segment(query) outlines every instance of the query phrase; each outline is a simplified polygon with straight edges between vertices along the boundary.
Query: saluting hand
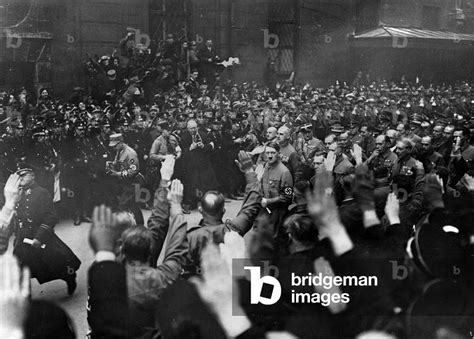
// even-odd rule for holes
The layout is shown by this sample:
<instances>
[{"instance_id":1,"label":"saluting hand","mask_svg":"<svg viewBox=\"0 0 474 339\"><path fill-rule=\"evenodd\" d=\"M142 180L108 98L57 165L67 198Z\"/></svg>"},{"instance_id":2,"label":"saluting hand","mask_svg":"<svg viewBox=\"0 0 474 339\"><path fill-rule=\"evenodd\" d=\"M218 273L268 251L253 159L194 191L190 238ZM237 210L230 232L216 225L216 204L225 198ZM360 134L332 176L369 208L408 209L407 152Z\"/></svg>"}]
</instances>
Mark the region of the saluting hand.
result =
<instances>
[{"instance_id":1,"label":"saluting hand","mask_svg":"<svg viewBox=\"0 0 474 339\"><path fill-rule=\"evenodd\" d=\"M253 163L251 157L248 153L244 151L240 151L238 155L238 160L235 160L235 162L241 171L244 173L251 171L253 168Z\"/></svg>"},{"instance_id":2,"label":"saluting hand","mask_svg":"<svg viewBox=\"0 0 474 339\"><path fill-rule=\"evenodd\" d=\"M28 311L28 298L30 294L30 271L26 266L22 271L16 258L10 254L0 255L0 309L2 313L0 317L0 331L5 338L7 336L13 338L17 335L22 338L24 324Z\"/></svg>"},{"instance_id":3,"label":"saluting hand","mask_svg":"<svg viewBox=\"0 0 474 339\"><path fill-rule=\"evenodd\" d=\"M183 198L183 186L180 180L176 179L174 179L171 183L170 189L167 197L170 203L172 204L181 205Z\"/></svg>"},{"instance_id":4,"label":"saluting hand","mask_svg":"<svg viewBox=\"0 0 474 339\"><path fill-rule=\"evenodd\" d=\"M172 155L166 155L164 160L162 163L160 171L162 180L171 180L172 175L173 177L175 162L175 157Z\"/></svg>"},{"instance_id":5,"label":"saluting hand","mask_svg":"<svg viewBox=\"0 0 474 339\"><path fill-rule=\"evenodd\" d=\"M336 160L336 154L334 151L330 151L327 155L327 156L324 162L325 167L327 171L332 172L334 168Z\"/></svg>"},{"instance_id":6,"label":"saluting hand","mask_svg":"<svg viewBox=\"0 0 474 339\"><path fill-rule=\"evenodd\" d=\"M20 176L15 173L10 175L6 183L4 188L5 204L11 208L13 208L19 200L20 198Z\"/></svg>"},{"instance_id":7,"label":"saluting hand","mask_svg":"<svg viewBox=\"0 0 474 339\"><path fill-rule=\"evenodd\" d=\"M115 243L121 234L117 227L116 219L112 212L112 210L104 205L94 207L92 222L89 234L89 240L91 247L95 253L102 251L114 252L115 248Z\"/></svg>"}]
</instances>

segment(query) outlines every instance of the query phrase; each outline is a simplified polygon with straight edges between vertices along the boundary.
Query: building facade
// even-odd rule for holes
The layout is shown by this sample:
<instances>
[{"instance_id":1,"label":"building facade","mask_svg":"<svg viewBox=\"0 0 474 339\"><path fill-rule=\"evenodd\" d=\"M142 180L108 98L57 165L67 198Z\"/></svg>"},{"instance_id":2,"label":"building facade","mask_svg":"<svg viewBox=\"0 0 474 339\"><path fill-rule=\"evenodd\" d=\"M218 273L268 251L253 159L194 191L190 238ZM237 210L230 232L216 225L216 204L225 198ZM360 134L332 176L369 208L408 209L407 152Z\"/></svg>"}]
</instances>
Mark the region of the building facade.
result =
<instances>
[{"instance_id":1,"label":"building facade","mask_svg":"<svg viewBox=\"0 0 474 339\"><path fill-rule=\"evenodd\" d=\"M63 96L82 83L82 67L87 55L93 56L112 53L114 48L118 47L119 40L125 36L128 29L133 29L137 32L148 32L148 2L141 0L39 0L0 0L0 71L3 76L0 79L0 88L25 86L32 90L38 90L43 87L52 88L55 95Z\"/></svg>"},{"instance_id":2,"label":"building facade","mask_svg":"<svg viewBox=\"0 0 474 339\"><path fill-rule=\"evenodd\" d=\"M421 32L418 40L408 40L418 44L417 49L410 45L405 49L380 45L381 40L367 39L367 33L382 27L393 27L467 34L474 34L474 0L14 0L0 0L0 82L0 86L18 86L33 83L36 89L51 85L56 95L63 95L82 83L81 67L87 55L94 57L111 53L128 31L157 46L169 34L203 43L211 38L221 58L239 57L241 64L225 71L237 81L264 81L270 74L283 80L293 74L297 82L309 82L318 86L325 86L336 81L351 81L359 70L373 73L374 77L397 77L403 74L414 75L419 68L415 63L423 60L427 72L446 63L458 67L452 75L469 74L462 69L473 51L472 43L464 41L460 44L425 38ZM436 76L441 80L446 74L446 69ZM429 53L437 44L436 53ZM357 38L366 34L365 40Z\"/></svg>"}]
</instances>

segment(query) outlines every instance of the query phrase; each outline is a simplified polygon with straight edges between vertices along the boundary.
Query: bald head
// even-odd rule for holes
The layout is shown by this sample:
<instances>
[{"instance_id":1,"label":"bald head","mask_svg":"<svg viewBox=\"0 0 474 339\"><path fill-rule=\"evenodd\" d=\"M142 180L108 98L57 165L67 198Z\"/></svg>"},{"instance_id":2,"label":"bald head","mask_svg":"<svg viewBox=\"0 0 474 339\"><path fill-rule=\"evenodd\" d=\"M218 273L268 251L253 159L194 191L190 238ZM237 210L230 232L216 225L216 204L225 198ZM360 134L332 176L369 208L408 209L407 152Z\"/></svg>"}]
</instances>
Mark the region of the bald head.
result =
<instances>
[{"instance_id":1,"label":"bald head","mask_svg":"<svg viewBox=\"0 0 474 339\"><path fill-rule=\"evenodd\" d=\"M390 130L387 130L385 135L390 139L390 146L395 146L396 140L398 136L398 132L397 131L393 129L388 129Z\"/></svg>"},{"instance_id":2,"label":"bald head","mask_svg":"<svg viewBox=\"0 0 474 339\"><path fill-rule=\"evenodd\" d=\"M266 137L267 141L273 140L277 135L277 129L274 127L269 127L266 132Z\"/></svg>"},{"instance_id":3,"label":"bald head","mask_svg":"<svg viewBox=\"0 0 474 339\"><path fill-rule=\"evenodd\" d=\"M378 152L383 153L385 153L389 148L391 143L391 139L387 136L382 134L380 135L378 135L375 139L375 148Z\"/></svg>"},{"instance_id":4,"label":"bald head","mask_svg":"<svg viewBox=\"0 0 474 339\"><path fill-rule=\"evenodd\" d=\"M280 144L284 144L289 141L291 132L290 130L287 126L283 126L279 128L277 133L278 141Z\"/></svg>"},{"instance_id":5,"label":"bald head","mask_svg":"<svg viewBox=\"0 0 474 339\"><path fill-rule=\"evenodd\" d=\"M224 206L225 204L225 199L223 195L219 192L215 191L209 191L204 194L201 200L201 214L216 218L221 219L225 212Z\"/></svg>"},{"instance_id":6,"label":"bald head","mask_svg":"<svg viewBox=\"0 0 474 339\"><path fill-rule=\"evenodd\" d=\"M426 136L421 139L421 145L423 150L425 151L429 151L431 149L432 143L432 138L430 136Z\"/></svg>"}]
</instances>

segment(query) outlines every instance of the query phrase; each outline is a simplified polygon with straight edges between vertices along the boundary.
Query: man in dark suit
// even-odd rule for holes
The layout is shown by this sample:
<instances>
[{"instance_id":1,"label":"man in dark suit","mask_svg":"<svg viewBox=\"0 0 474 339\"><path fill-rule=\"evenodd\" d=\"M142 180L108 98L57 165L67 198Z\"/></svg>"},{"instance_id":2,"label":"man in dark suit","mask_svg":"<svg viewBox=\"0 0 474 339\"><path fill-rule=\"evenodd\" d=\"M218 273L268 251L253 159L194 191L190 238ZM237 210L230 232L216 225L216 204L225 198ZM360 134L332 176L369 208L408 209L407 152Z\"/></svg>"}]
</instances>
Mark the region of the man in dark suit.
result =
<instances>
[{"instance_id":1,"label":"man in dark suit","mask_svg":"<svg viewBox=\"0 0 474 339\"><path fill-rule=\"evenodd\" d=\"M36 184L34 171L29 168L23 168L16 172L20 178L20 197L16 209L16 235L14 253L18 258L22 265L29 267L33 278L37 279L40 284L58 279L66 281L69 295L73 294L77 286L76 281L76 272L80 265L80 261L74 254L67 245L62 242L54 233L54 227L57 222L57 218L52 198L49 192Z\"/></svg>"},{"instance_id":2,"label":"man in dark suit","mask_svg":"<svg viewBox=\"0 0 474 339\"><path fill-rule=\"evenodd\" d=\"M216 189L218 185L215 173L211 163L210 156L214 151L215 146L212 140L204 130L199 129L195 120L189 120L187 124L187 131L183 134L180 145L183 155L182 155L185 173L184 182L185 191L184 198L184 203L195 209L198 201L204 193L210 190Z\"/></svg>"},{"instance_id":3,"label":"man in dark suit","mask_svg":"<svg viewBox=\"0 0 474 339\"><path fill-rule=\"evenodd\" d=\"M201 49L199 53L199 57L201 62L201 67L200 71L202 78L206 79L208 83L212 83L213 76L216 69L216 64L219 60L219 56L218 56L216 51L213 46L212 40L207 40L205 47Z\"/></svg>"}]
</instances>

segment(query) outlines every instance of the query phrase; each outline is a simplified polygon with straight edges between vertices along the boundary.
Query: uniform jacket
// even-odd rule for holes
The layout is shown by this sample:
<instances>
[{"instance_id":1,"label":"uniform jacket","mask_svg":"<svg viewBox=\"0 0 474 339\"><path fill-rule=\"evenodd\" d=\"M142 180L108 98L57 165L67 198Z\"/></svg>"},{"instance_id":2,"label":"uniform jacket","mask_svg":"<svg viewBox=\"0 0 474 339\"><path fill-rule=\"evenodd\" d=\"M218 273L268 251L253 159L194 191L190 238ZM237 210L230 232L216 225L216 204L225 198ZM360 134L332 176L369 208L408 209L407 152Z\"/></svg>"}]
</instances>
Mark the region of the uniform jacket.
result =
<instances>
[{"instance_id":1,"label":"uniform jacket","mask_svg":"<svg viewBox=\"0 0 474 339\"><path fill-rule=\"evenodd\" d=\"M297 182L302 175L300 163L298 154L292 145L288 144L280 149L280 159L283 164L288 168L292 176L293 182Z\"/></svg>"},{"instance_id":2,"label":"uniform jacket","mask_svg":"<svg viewBox=\"0 0 474 339\"><path fill-rule=\"evenodd\" d=\"M283 208L286 209L291 202L293 187L293 180L287 167L283 163L279 162L273 166L266 165L264 171L262 179L262 190L263 196L267 201L267 206L271 209Z\"/></svg>"},{"instance_id":3,"label":"uniform jacket","mask_svg":"<svg viewBox=\"0 0 474 339\"><path fill-rule=\"evenodd\" d=\"M155 155L162 155L172 154L176 155L178 153L177 149L179 146L178 140L174 135L170 135L167 139L162 135L161 135L155 139L152 144L150 151L150 158Z\"/></svg>"},{"instance_id":4,"label":"uniform jacket","mask_svg":"<svg viewBox=\"0 0 474 339\"><path fill-rule=\"evenodd\" d=\"M31 276L37 279L40 284L57 279L64 279L71 274L71 270L75 272L79 267L81 262L66 244L55 234L53 230L57 220L52 198L47 190L35 184L29 188L22 191L21 197L16 209L17 213L16 219L18 226L16 239L14 253L22 264L28 266L31 271ZM22 243L24 238L32 239L36 239L47 246L43 249L34 248L27 244Z\"/></svg>"},{"instance_id":5,"label":"uniform jacket","mask_svg":"<svg viewBox=\"0 0 474 339\"><path fill-rule=\"evenodd\" d=\"M58 220L56 214L51 195L46 189L35 184L33 184L30 188L22 190L20 201L18 203L16 208L17 212L18 230L19 238L18 236L17 243L22 242L24 238L37 239L42 243L46 243L51 234Z\"/></svg>"},{"instance_id":6,"label":"uniform jacket","mask_svg":"<svg viewBox=\"0 0 474 339\"><path fill-rule=\"evenodd\" d=\"M409 173L413 173L416 176L415 179L416 182L421 180L424 176L425 172L422 163L418 161L414 158L410 156L406 156L400 159L399 158L393 169L392 177L399 175L412 175Z\"/></svg>"},{"instance_id":7,"label":"uniform jacket","mask_svg":"<svg viewBox=\"0 0 474 339\"><path fill-rule=\"evenodd\" d=\"M380 167L387 167L389 171L389 173L392 173L396 164L398 160L398 156L393 152L389 149L385 152L386 153L380 154L374 158L369 162L368 161L369 168L373 170L374 169Z\"/></svg>"},{"instance_id":8,"label":"uniform jacket","mask_svg":"<svg viewBox=\"0 0 474 339\"><path fill-rule=\"evenodd\" d=\"M139 162L137 154L132 148L125 144L125 148L117 152L113 165L114 170L119 171L122 179L133 179L139 172Z\"/></svg>"},{"instance_id":9,"label":"uniform jacket","mask_svg":"<svg viewBox=\"0 0 474 339\"><path fill-rule=\"evenodd\" d=\"M318 139L313 137L309 142L302 137L297 140L296 146L296 150L301 157L301 161L308 165L312 164L312 159L317 151L324 151L324 146L322 142Z\"/></svg>"}]
</instances>

